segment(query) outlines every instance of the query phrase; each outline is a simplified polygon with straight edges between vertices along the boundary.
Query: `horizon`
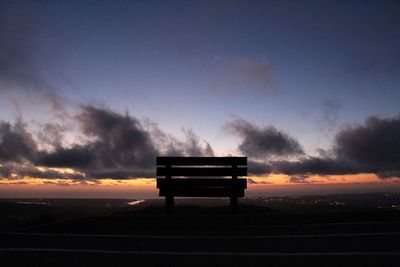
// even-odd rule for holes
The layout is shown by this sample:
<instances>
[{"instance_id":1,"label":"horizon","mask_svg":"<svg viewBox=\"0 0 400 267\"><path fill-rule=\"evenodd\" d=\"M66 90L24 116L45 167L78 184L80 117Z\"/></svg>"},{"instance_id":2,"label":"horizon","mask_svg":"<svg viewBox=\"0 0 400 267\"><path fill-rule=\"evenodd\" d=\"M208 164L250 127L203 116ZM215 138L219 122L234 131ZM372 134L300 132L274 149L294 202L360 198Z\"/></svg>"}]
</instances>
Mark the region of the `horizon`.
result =
<instances>
[{"instance_id":1,"label":"horizon","mask_svg":"<svg viewBox=\"0 0 400 267\"><path fill-rule=\"evenodd\" d=\"M248 160L248 187L245 197L278 195L333 194L363 192L400 192L400 33L400 4L396 1L250 1L120 1L106 1L1 1L0 6L0 198L9 198L22 196L36 198L54 197L145 198L159 195L155 185L156 156L246 156Z\"/></svg>"}]
</instances>

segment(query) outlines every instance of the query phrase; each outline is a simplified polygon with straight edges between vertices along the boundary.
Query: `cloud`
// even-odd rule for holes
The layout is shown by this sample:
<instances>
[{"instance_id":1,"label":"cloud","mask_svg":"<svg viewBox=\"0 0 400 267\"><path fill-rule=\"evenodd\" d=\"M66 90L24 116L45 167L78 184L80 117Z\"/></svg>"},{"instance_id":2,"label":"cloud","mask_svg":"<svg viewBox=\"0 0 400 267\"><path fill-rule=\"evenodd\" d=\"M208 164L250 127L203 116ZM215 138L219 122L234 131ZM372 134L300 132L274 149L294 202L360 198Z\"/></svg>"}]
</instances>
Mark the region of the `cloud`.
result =
<instances>
[{"instance_id":1,"label":"cloud","mask_svg":"<svg viewBox=\"0 0 400 267\"><path fill-rule=\"evenodd\" d=\"M86 179L85 175L81 173L77 172L64 172L48 168L42 168L40 169L30 163L24 163L8 162L0 164L0 178L11 180L20 179L26 177L32 178L57 179L65 179L82 180Z\"/></svg>"},{"instance_id":2,"label":"cloud","mask_svg":"<svg viewBox=\"0 0 400 267\"><path fill-rule=\"evenodd\" d=\"M0 1L0 93L13 91L25 93L31 102L33 98L44 102L52 108L56 115L65 114L64 101L58 94L55 87L51 84L45 74L54 72L55 66L51 66L46 65L56 56L53 54L49 56L55 49L43 49L41 37L45 36L45 25L50 24L39 4L33 1Z\"/></svg>"},{"instance_id":3,"label":"cloud","mask_svg":"<svg viewBox=\"0 0 400 267\"><path fill-rule=\"evenodd\" d=\"M288 180L292 183L308 183L307 178L309 177L306 175L301 174L297 175L293 175L289 177L291 178Z\"/></svg>"},{"instance_id":4,"label":"cloud","mask_svg":"<svg viewBox=\"0 0 400 267\"><path fill-rule=\"evenodd\" d=\"M320 126L321 130L328 132L326 133L331 133L335 128L337 126L337 122L339 117L339 112L343 107L341 103L338 99L327 98L323 98L321 101L320 105L321 109L321 116L318 121L318 123Z\"/></svg>"},{"instance_id":5,"label":"cloud","mask_svg":"<svg viewBox=\"0 0 400 267\"><path fill-rule=\"evenodd\" d=\"M85 172L90 176L102 178L106 176L112 178L112 175L117 175L120 179L123 173L127 176L132 177L145 174L144 170L148 170L154 166L155 158L158 152L152 141L149 133L143 127L142 123L137 119L127 114L120 114L106 108L100 108L92 106L84 106L79 114L75 117L80 126L81 132L91 140L84 144L75 144L70 147L58 147L54 152L42 152L38 158L36 163L44 166L76 168ZM129 171L115 171L119 169L129 169Z\"/></svg>"},{"instance_id":6,"label":"cloud","mask_svg":"<svg viewBox=\"0 0 400 267\"><path fill-rule=\"evenodd\" d=\"M99 108L92 106L84 106L80 114L76 117L81 127L82 132L89 137L93 137L94 141L90 143L87 147L95 157L92 163L96 165L114 167L118 166L147 167L153 166L154 160L158 152L151 139L149 132L144 129L142 123L136 118L127 114L123 115L112 111L106 108Z\"/></svg>"},{"instance_id":7,"label":"cloud","mask_svg":"<svg viewBox=\"0 0 400 267\"><path fill-rule=\"evenodd\" d=\"M0 178L7 178L11 177L11 169L7 166L3 165L5 164L0 163Z\"/></svg>"},{"instance_id":8,"label":"cloud","mask_svg":"<svg viewBox=\"0 0 400 267\"><path fill-rule=\"evenodd\" d=\"M330 157L326 156L314 157L306 157L296 161L280 161L270 162L273 172L286 174L294 176L299 175L303 175L303 180L305 176L316 175L337 175L367 173L374 173L381 178L389 178L400 177L400 117L388 118L380 118L371 116L361 125L348 126L344 128L336 134L334 146Z\"/></svg>"},{"instance_id":9,"label":"cloud","mask_svg":"<svg viewBox=\"0 0 400 267\"><path fill-rule=\"evenodd\" d=\"M296 161L275 161L270 163L274 172L279 173L290 175L327 175L354 174L362 172L362 169L349 163L345 162L338 161L337 159L314 157L307 157Z\"/></svg>"},{"instance_id":10,"label":"cloud","mask_svg":"<svg viewBox=\"0 0 400 267\"><path fill-rule=\"evenodd\" d=\"M214 152L210 144L197 136L191 129L183 130L185 137L182 141L160 129L158 125L148 120L140 120L128 113L122 114L105 107L83 106L78 114L73 117L84 137L82 142L63 146L62 138L68 129L57 124L38 124L44 128L35 135L27 130L27 124L20 118L13 124L6 122L0 122L0 177L7 179L16 179L20 177L52 178L82 180L94 180L103 178L120 179L148 177L154 177L156 155L181 156L213 156ZM239 151L249 157L248 164L249 174L257 176L273 173L289 174L291 182L307 182L308 177L314 175L322 176L367 173L374 173L381 179L399 177L400 169L400 117L382 118L371 116L363 124L343 126L335 137L332 149L315 156L305 155L299 143L293 138L272 126L260 127L239 118L227 123L225 128L241 137ZM66 172L56 168L71 168L73 172Z\"/></svg>"},{"instance_id":11,"label":"cloud","mask_svg":"<svg viewBox=\"0 0 400 267\"><path fill-rule=\"evenodd\" d=\"M166 133L159 128L158 125L151 122L147 122L150 129L150 133L153 141L158 150L159 155L178 156L214 156L214 152L211 146L207 141L202 141L205 143L202 145L199 137L194 133L192 129L182 129L185 136L185 140L181 141L171 135Z\"/></svg>"},{"instance_id":12,"label":"cloud","mask_svg":"<svg viewBox=\"0 0 400 267\"><path fill-rule=\"evenodd\" d=\"M179 147L182 152L180 156L186 155L187 156L214 156L214 154L213 150L211 146L208 142L205 141L205 145L204 147L200 144L200 140L198 136L191 129L187 130L186 129L182 129L184 133L186 138L186 142L179 142Z\"/></svg>"},{"instance_id":13,"label":"cloud","mask_svg":"<svg viewBox=\"0 0 400 267\"><path fill-rule=\"evenodd\" d=\"M35 163L42 166L53 167L66 167L76 169L86 174L88 178L113 178L117 179L141 177L154 177L155 158L159 155L180 156L213 156L214 153L209 143L205 142L204 146L200 145L200 140L192 130L183 130L187 140L180 141L164 132L155 124L150 122L143 122L127 113L121 114L104 107L83 106L81 112L74 117L79 124L82 132L90 140L84 144L74 144L69 147L63 147L58 143L54 151L39 151ZM53 132L49 131L50 136L43 139L53 143L54 135L58 136L60 128Z\"/></svg>"},{"instance_id":14,"label":"cloud","mask_svg":"<svg viewBox=\"0 0 400 267\"><path fill-rule=\"evenodd\" d=\"M85 172L86 176L91 179L120 179L120 180L124 179L147 178L155 178L155 165L150 168L132 168L130 167L100 168L84 169L81 171Z\"/></svg>"},{"instance_id":15,"label":"cloud","mask_svg":"<svg viewBox=\"0 0 400 267\"><path fill-rule=\"evenodd\" d=\"M248 160L248 174L251 175L262 175L269 174L271 171L271 167L268 165L261 162L252 160Z\"/></svg>"},{"instance_id":16,"label":"cloud","mask_svg":"<svg viewBox=\"0 0 400 267\"><path fill-rule=\"evenodd\" d=\"M240 136L242 140L239 146L240 152L247 156L260 159L264 158L281 157L288 157L303 154L303 150L298 141L281 131L272 126L260 127L250 123L242 119L238 118L226 124L225 128L230 131Z\"/></svg>"},{"instance_id":17,"label":"cloud","mask_svg":"<svg viewBox=\"0 0 400 267\"><path fill-rule=\"evenodd\" d=\"M238 86L247 90L254 90L275 93L279 91L278 83L274 76L272 69L265 61L266 61L263 57L256 60L245 57L238 57L231 59L226 59L214 54L213 62L216 66L216 70L206 82L207 87L211 89L218 89L222 84L224 88L230 88L230 89L238 87ZM212 70L212 66L206 68Z\"/></svg>"},{"instance_id":18,"label":"cloud","mask_svg":"<svg viewBox=\"0 0 400 267\"><path fill-rule=\"evenodd\" d=\"M255 184L262 185L269 185L273 183L268 181L263 180L261 181L257 181L251 178L247 178L247 182L248 184L257 185Z\"/></svg>"},{"instance_id":19,"label":"cloud","mask_svg":"<svg viewBox=\"0 0 400 267\"><path fill-rule=\"evenodd\" d=\"M62 147L62 142L64 134L68 127L64 124L56 123L45 123L43 124L39 124L40 129L38 133L37 132L37 137L42 144L46 145L48 149L54 148L58 148Z\"/></svg>"},{"instance_id":20,"label":"cloud","mask_svg":"<svg viewBox=\"0 0 400 267\"><path fill-rule=\"evenodd\" d=\"M271 68L263 61L257 61L244 57L237 57L232 63L230 70L227 74L228 78L237 79L245 83L245 84L249 84L260 85L263 89L267 89L273 91L277 90L277 82L273 76Z\"/></svg>"},{"instance_id":21,"label":"cloud","mask_svg":"<svg viewBox=\"0 0 400 267\"><path fill-rule=\"evenodd\" d=\"M400 170L400 117L382 119L377 117L372 116L367 118L364 125L354 126L348 126L340 131L336 136L334 149L338 158L344 160L372 168L378 171L393 171Z\"/></svg>"},{"instance_id":22,"label":"cloud","mask_svg":"<svg viewBox=\"0 0 400 267\"><path fill-rule=\"evenodd\" d=\"M36 152L36 143L30 133L26 131L24 123L20 119L13 125L6 122L0 122L0 163L8 161L19 162L30 160L34 159Z\"/></svg>"},{"instance_id":23,"label":"cloud","mask_svg":"<svg viewBox=\"0 0 400 267\"><path fill-rule=\"evenodd\" d=\"M400 178L400 170L395 170L397 171L381 171L377 173L377 176L382 179L396 178Z\"/></svg>"},{"instance_id":24,"label":"cloud","mask_svg":"<svg viewBox=\"0 0 400 267\"><path fill-rule=\"evenodd\" d=\"M46 91L50 88L41 74L37 58L40 57L36 43L37 30L34 26L37 21L32 15L32 9L36 8L32 5L22 5L16 2L5 2L0 5L0 90L9 90L14 89L23 90L27 90L31 92L40 91Z\"/></svg>"},{"instance_id":25,"label":"cloud","mask_svg":"<svg viewBox=\"0 0 400 267\"><path fill-rule=\"evenodd\" d=\"M90 146L76 145L76 144L71 147L67 148L62 147L58 147L55 151L52 152L42 151L38 153L38 157L35 162L37 164L43 166L53 167L57 167L82 168L89 167L93 160L93 156L94 156L90 150Z\"/></svg>"},{"instance_id":26,"label":"cloud","mask_svg":"<svg viewBox=\"0 0 400 267\"><path fill-rule=\"evenodd\" d=\"M247 178L247 183L250 184L256 184L258 183L254 180L250 178Z\"/></svg>"}]
</instances>

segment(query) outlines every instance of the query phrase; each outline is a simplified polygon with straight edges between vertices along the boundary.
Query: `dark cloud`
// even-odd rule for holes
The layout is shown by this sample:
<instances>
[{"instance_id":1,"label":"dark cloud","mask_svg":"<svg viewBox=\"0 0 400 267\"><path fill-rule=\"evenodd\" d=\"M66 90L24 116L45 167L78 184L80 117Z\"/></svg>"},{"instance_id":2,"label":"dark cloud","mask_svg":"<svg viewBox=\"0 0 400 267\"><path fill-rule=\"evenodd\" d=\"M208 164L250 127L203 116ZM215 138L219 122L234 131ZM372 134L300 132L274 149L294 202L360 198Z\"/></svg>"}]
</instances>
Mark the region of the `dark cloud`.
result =
<instances>
[{"instance_id":1,"label":"dark cloud","mask_svg":"<svg viewBox=\"0 0 400 267\"><path fill-rule=\"evenodd\" d=\"M11 169L7 166L3 165L5 164L0 163L0 178L7 178L11 177Z\"/></svg>"},{"instance_id":2,"label":"dark cloud","mask_svg":"<svg viewBox=\"0 0 400 267\"><path fill-rule=\"evenodd\" d=\"M155 158L159 155L182 156L213 156L214 154L210 144L205 141L203 146L199 137L191 130L184 130L185 140L181 141L159 129L155 123L145 123L128 114L121 114L104 107L83 106L80 113L73 118L79 125L79 129L87 141L79 144L75 143L64 147L62 141L65 131L69 128L56 123L44 124L37 124L40 128L35 137L27 131L24 123L19 119L14 125L4 122L0 122L0 176L4 178L23 177L79 179L95 179L106 178L119 179L155 176ZM69 168L76 170L76 174L63 173L48 167ZM34 166L41 166L49 168L39 169Z\"/></svg>"},{"instance_id":3,"label":"dark cloud","mask_svg":"<svg viewBox=\"0 0 400 267\"><path fill-rule=\"evenodd\" d=\"M89 137L93 137L95 141L90 143L87 147L94 154L95 165L111 167L125 166L138 167L144 168L154 166L154 161L158 152L151 139L149 132L145 130L139 120L128 114L123 115L104 108L99 108L91 106L85 106L83 110L77 117L83 133Z\"/></svg>"},{"instance_id":4,"label":"dark cloud","mask_svg":"<svg viewBox=\"0 0 400 267\"><path fill-rule=\"evenodd\" d=\"M77 172L74 173L58 171L53 169L48 168L44 168L40 169L30 163L22 163L8 162L6 163L0 164L0 178L12 180L16 179L20 179L25 177L36 178L61 179L65 179L82 180L86 179L85 175L81 173Z\"/></svg>"},{"instance_id":5,"label":"dark cloud","mask_svg":"<svg viewBox=\"0 0 400 267\"><path fill-rule=\"evenodd\" d=\"M19 120L13 126L9 123L4 122L0 122L0 163L8 161L20 162L26 160L31 160L35 157L36 149L36 144L31 134L25 130L25 125L23 122Z\"/></svg>"},{"instance_id":6,"label":"dark cloud","mask_svg":"<svg viewBox=\"0 0 400 267\"><path fill-rule=\"evenodd\" d=\"M137 168L133 169L128 167L126 168L108 168L88 169L84 170L87 176L91 178L92 179L103 179L107 178L112 179L123 179L146 178L154 178L155 176L155 168L153 165L153 168Z\"/></svg>"},{"instance_id":7,"label":"dark cloud","mask_svg":"<svg viewBox=\"0 0 400 267\"><path fill-rule=\"evenodd\" d=\"M39 124L40 129L38 133L37 132L37 137L42 144L46 144L49 148L58 148L62 147L62 142L64 134L64 133L67 129L66 125L65 125L58 123L47 123L43 124Z\"/></svg>"},{"instance_id":8,"label":"dark cloud","mask_svg":"<svg viewBox=\"0 0 400 267\"><path fill-rule=\"evenodd\" d=\"M96 177L100 177L102 172L106 175L111 175L108 170L112 169L112 173L116 174L115 169L121 168L130 169L130 172L123 172L130 177L143 174L143 170L149 169L154 167L155 158L158 152L151 139L149 132L145 130L139 120L127 114L123 115L112 111L106 108L99 108L92 106L84 106L76 118L79 123L82 133L92 140L82 145L75 144L69 148L59 147L54 152L45 152L41 153L37 160L37 163L44 166L77 168ZM118 178L120 178L122 172L119 172Z\"/></svg>"},{"instance_id":9,"label":"dark cloud","mask_svg":"<svg viewBox=\"0 0 400 267\"><path fill-rule=\"evenodd\" d=\"M44 125L35 138L27 129L21 118L15 123L0 122L0 177L10 179L17 177L26 177L92 180L103 178L121 179L143 177L154 177L155 159L157 155L183 156L214 156L210 143L201 140L192 130L183 130L186 139L181 141L161 130L155 123L142 121L128 114L121 114L104 107L84 106L81 111L75 118L86 141L65 146L62 142L64 128L59 125ZM289 175L292 182L307 182L307 177L314 175L339 175L365 173L374 173L381 178L399 177L400 169L400 117L388 118L369 117L362 125L347 126L337 133L332 150L321 152L319 156L305 156L298 142L286 134L271 126L262 128L241 119L237 119L227 124L227 128L243 137L238 149L249 158L248 167L250 175L263 175L271 173L280 173ZM65 173L50 167L66 167L74 169L76 173Z\"/></svg>"},{"instance_id":10,"label":"dark cloud","mask_svg":"<svg viewBox=\"0 0 400 267\"><path fill-rule=\"evenodd\" d=\"M58 147L54 152L48 152L44 151L40 152L36 161L36 164L51 167L61 167L80 168L84 168L89 166L94 161L93 157L95 157L91 151L90 146L86 145L85 146L79 145L74 145L69 148Z\"/></svg>"},{"instance_id":11,"label":"dark cloud","mask_svg":"<svg viewBox=\"0 0 400 267\"><path fill-rule=\"evenodd\" d=\"M263 175L267 174L271 172L271 167L268 165L264 163L252 160L248 160L248 174L251 175Z\"/></svg>"},{"instance_id":12,"label":"dark cloud","mask_svg":"<svg viewBox=\"0 0 400 267\"><path fill-rule=\"evenodd\" d=\"M382 179L395 178L400 178L400 170L395 170L397 171L381 171L377 173L377 176Z\"/></svg>"},{"instance_id":13,"label":"dark cloud","mask_svg":"<svg viewBox=\"0 0 400 267\"><path fill-rule=\"evenodd\" d=\"M309 157L296 161L276 161L271 163L273 171L277 173L281 173L289 175L309 175L313 174L324 175L349 174L353 174L361 172L362 170L361 168L353 165L346 162L341 162L336 159L313 157Z\"/></svg>"},{"instance_id":14,"label":"dark cloud","mask_svg":"<svg viewBox=\"0 0 400 267\"><path fill-rule=\"evenodd\" d=\"M400 177L400 117L388 118L368 117L363 125L348 126L337 133L334 146L331 157L309 157L296 161L276 161L270 163L274 172L287 174L294 176L302 175L302 180L307 175L338 175L364 173L374 173L381 178L387 178Z\"/></svg>"},{"instance_id":15,"label":"dark cloud","mask_svg":"<svg viewBox=\"0 0 400 267\"><path fill-rule=\"evenodd\" d=\"M154 173L155 159L157 155L184 156L210 156L214 155L212 148L206 141L204 146L202 146L199 139L192 130L184 130L186 140L182 142L160 130L154 123L149 123L149 127L134 117L128 114L123 115L106 108L100 108L92 106L84 106L76 118L79 123L82 133L92 140L82 145L75 144L70 147L65 147L59 146L52 152L41 151L38 155L36 163L40 165L52 167L67 167L77 169L86 174L88 178L113 178L117 179L141 177L154 177ZM52 140L52 138L46 138Z\"/></svg>"},{"instance_id":16,"label":"dark cloud","mask_svg":"<svg viewBox=\"0 0 400 267\"><path fill-rule=\"evenodd\" d=\"M400 170L400 119L399 117L383 119L376 117L370 117L365 121L364 125L356 126L349 126L340 131L336 136L334 149L339 159L358 164L372 168L376 171L395 171Z\"/></svg>"},{"instance_id":17,"label":"dark cloud","mask_svg":"<svg viewBox=\"0 0 400 267\"><path fill-rule=\"evenodd\" d=\"M78 180L82 180L86 179L85 175L78 173L65 173L58 171L50 169L40 170L38 168L34 167L26 167L22 168L14 168L13 171L18 177L42 178L53 179L67 179Z\"/></svg>"},{"instance_id":18,"label":"dark cloud","mask_svg":"<svg viewBox=\"0 0 400 267\"><path fill-rule=\"evenodd\" d=\"M303 151L299 143L293 138L272 126L269 126L261 128L242 119L236 119L227 124L226 128L231 131L242 137L242 141L239 146L239 150L246 156L257 158L286 157L302 154Z\"/></svg>"}]
</instances>

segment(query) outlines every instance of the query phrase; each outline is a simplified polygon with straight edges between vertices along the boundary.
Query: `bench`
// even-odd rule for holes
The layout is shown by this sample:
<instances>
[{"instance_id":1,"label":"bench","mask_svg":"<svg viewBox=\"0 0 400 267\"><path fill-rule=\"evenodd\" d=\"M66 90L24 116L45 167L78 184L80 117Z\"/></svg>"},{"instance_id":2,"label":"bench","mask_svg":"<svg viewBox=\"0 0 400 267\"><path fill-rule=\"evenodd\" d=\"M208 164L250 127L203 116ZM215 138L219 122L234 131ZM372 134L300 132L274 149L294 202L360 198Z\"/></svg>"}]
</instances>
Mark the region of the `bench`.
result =
<instances>
[{"instance_id":1,"label":"bench","mask_svg":"<svg viewBox=\"0 0 400 267\"><path fill-rule=\"evenodd\" d=\"M247 187L247 180L244 178L237 178L241 176L247 176L247 157L157 157L157 187L159 190L159 195L165 197L167 214L172 214L174 206L174 197L230 197L230 206L233 213L237 212L237 201L238 197L244 197L244 191ZM231 179L225 178L230 176Z\"/></svg>"}]
</instances>

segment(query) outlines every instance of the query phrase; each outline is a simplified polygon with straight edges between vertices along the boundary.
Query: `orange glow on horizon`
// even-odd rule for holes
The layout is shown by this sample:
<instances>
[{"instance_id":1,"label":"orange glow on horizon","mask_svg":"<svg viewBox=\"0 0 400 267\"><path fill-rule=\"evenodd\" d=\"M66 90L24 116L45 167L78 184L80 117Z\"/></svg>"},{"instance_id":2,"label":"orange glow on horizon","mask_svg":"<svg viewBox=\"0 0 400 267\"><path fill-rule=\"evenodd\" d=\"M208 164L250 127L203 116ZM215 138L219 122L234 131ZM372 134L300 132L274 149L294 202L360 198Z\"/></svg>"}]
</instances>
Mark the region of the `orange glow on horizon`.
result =
<instances>
[{"instance_id":1,"label":"orange glow on horizon","mask_svg":"<svg viewBox=\"0 0 400 267\"><path fill-rule=\"evenodd\" d=\"M56 178L52 179L46 178L40 178L22 177L24 178L0 179L0 186L14 185L45 186L78 186L85 187L90 186L111 187L130 187L151 188L155 188L155 179L151 178L119 179L110 179L112 178L94 180L64 179ZM248 178L252 180L248 182L249 186L281 185L312 184L353 184L391 182L398 182L399 178L382 179L371 173L367 173L365 174L339 175L322 176L318 175L311 176L303 181L291 181L290 176L282 174L271 174L264 177L259 177L249 176ZM73 170L69 169L63 169L64 172L73 173Z\"/></svg>"},{"instance_id":2,"label":"orange glow on horizon","mask_svg":"<svg viewBox=\"0 0 400 267\"><path fill-rule=\"evenodd\" d=\"M393 182L399 181L397 178L385 179L386 180L381 179L374 174L370 173L363 174L337 175L321 176L323 175L314 175L309 177L302 182L295 182L290 180L290 176L282 174L271 174L265 177L247 177L250 178L257 183L250 184L255 186L262 185L268 185L303 184L343 184L366 183Z\"/></svg>"},{"instance_id":3,"label":"orange glow on horizon","mask_svg":"<svg viewBox=\"0 0 400 267\"><path fill-rule=\"evenodd\" d=\"M97 179L35 178L26 176L18 178L17 174L13 174L10 179L0 178L0 197L17 198L19 197L80 198L153 198L158 197L158 191L156 188L156 180L152 178L118 179ZM263 177L257 177L249 176L248 185L247 196L279 194L285 194L320 193L324 191L331 193L340 192L356 188L360 190L367 188L374 190L400 190L400 179L396 178L386 179L381 179L374 174L370 173L350 175L332 175L326 176L316 175L303 179L294 180L288 175L273 173ZM72 177L77 174L85 178L84 174L68 168L52 168L50 169L60 174L66 174L59 177ZM37 167L39 171L44 173L50 168L42 167Z\"/></svg>"}]
</instances>

